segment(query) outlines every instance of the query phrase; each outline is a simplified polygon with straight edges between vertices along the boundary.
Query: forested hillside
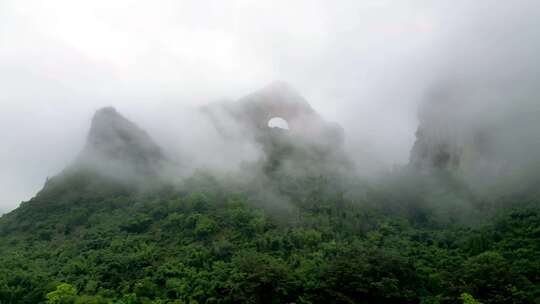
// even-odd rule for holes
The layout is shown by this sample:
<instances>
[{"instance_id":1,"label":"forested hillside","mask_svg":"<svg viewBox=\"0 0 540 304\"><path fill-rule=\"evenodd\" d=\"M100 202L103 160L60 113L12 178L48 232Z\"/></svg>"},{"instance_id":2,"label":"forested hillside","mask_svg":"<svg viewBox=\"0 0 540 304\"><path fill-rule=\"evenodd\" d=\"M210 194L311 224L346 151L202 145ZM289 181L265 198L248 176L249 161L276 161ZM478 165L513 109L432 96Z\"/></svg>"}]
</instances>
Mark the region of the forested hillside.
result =
<instances>
[{"instance_id":1,"label":"forested hillside","mask_svg":"<svg viewBox=\"0 0 540 304\"><path fill-rule=\"evenodd\" d=\"M0 304L540 304L540 0L227 0L91 0L0 0Z\"/></svg>"},{"instance_id":2,"label":"forested hillside","mask_svg":"<svg viewBox=\"0 0 540 304\"><path fill-rule=\"evenodd\" d=\"M242 164L238 170L229 172L201 169L180 179L171 178L170 172L179 169L145 132L108 107L97 112L90 129L87 144L79 157L61 173L47 180L43 189L32 199L0 218L0 303L347 303L538 303L540 299L540 204L534 167L481 191L471 185L462 169L406 165L369 179L360 176L336 139L339 129L314 115L308 122L319 132L287 130L258 128L253 138L265 153L258 161ZM426 157L440 160L444 153L435 146ZM259 114L270 99L256 95ZM424 147L431 143L422 138Z\"/></svg>"},{"instance_id":3,"label":"forested hillside","mask_svg":"<svg viewBox=\"0 0 540 304\"><path fill-rule=\"evenodd\" d=\"M480 202L473 206L454 206L444 210L444 206L431 204L456 198L443 193L434 201L426 201L427 193L420 190L428 181L404 176L366 190L364 199L349 199L346 192L324 177L300 179L280 179L278 190L289 195L290 206L273 206L263 204L267 199L247 190L225 187L217 178L201 173L186 182L184 189L165 188L142 194L125 187L97 180L90 173L73 176L39 194L36 198L1 219L0 303L240 303L475 303L472 297L483 303L535 303L539 297L540 253L540 209L537 201L509 198L493 213L489 212L492 202ZM454 209L470 208L461 215ZM468 218L468 222L460 222L456 218ZM296 194L294 188L303 189Z\"/></svg>"}]
</instances>

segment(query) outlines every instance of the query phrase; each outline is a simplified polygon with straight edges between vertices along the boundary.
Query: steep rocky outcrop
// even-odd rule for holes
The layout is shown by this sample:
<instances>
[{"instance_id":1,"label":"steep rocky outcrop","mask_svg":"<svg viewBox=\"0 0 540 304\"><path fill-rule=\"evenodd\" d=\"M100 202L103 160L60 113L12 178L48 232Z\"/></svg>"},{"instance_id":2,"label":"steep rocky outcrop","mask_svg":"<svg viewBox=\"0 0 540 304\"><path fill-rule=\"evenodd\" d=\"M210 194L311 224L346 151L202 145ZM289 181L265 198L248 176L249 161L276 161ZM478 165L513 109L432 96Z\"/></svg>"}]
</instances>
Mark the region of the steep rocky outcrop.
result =
<instances>
[{"instance_id":1,"label":"steep rocky outcrop","mask_svg":"<svg viewBox=\"0 0 540 304\"><path fill-rule=\"evenodd\" d=\"M151 175L157 175L166 159L161 149L146 132L133 123L122 116L113 107L107 107L99 110L95 113L87 139L86 145L76 161L74 165L79 166L96 168L109 174L130 174L146 176Z\"/></svg>"},{"instance_id":2,"label":"steep rocky outcrop","mask_svg":"<svg viewBox=\"0 0 540 304\"><path fill-rule=\"evenodd\" d=\"M466 154L476 150L474 139L480 131L471 123L473 122L469 116L467 104L457 93L464 88L450 86L442 86L433 88L427 95L418 113L419 125L416 134L416 140L410 154L410 163L415 167L423 170L435 168L440 169L458 169L464 167L465 163Z\"/></svg>"},{"instance_id":3,"label":"steep rocky outcrop","mask_svg":"<svg viewBox=\"0 0 540 304\"><path fill-rule=\"evenodd\" d=\"M419 111L419 124L416 134L416 140L410 154L410 164L421 170L440 169L458 171L467 175L497 175L506 161L498 158L495 151L502 149L507 144L509 136L504 132L511 129L512 125L507 125L503 117L507 115L501 107L501 105L491 104L487 101L473 99L475 92L463 85L459 86L454 85L436 88L428 94Z\"/></svg>"},{"instance_id":4,"label":"steep rocky outcrop","mask_svg":"<svg viewBox=\"0 0 540 304\"><path fill-rule=\"evenodd\" d=\"M234 102L221 102L202 107L201 111L209 117L218 131L225 137L249 137L261 145L265 153L267 162L266 167L274 168L285 163L290 167L294 167L299 172L307 172L303 169L316 169L325 166L335 168L351 167L343 149L344 143L344 132L341 126L335 123L328 122L310 106L307 100L288 84L281 82L275 82ZM286 121L288 125L288 130L269 127L269 121L274 118L280 118Z\"/></svg>"},{"instance_id":5,"label":"steep rocky outcrop","mask_svg":"<svg viewBox=\"0 0 540 304\"><path fill-rule=\"evenodd\" d=\"M260 159L243 164L243 170L261 170L265 173L280 174L293 174L301 177L318 176L322 174L337 174L353 168L344 150L344 131L339 125L325 121L298 92L285 83L274 83L235 102L220 102L200 108L212 122L217 131L230 143L252 143L263 151ZM179 166L166 157L164 152L145 131L124 117L110 106L97 111L93 117L85 146L74 162L55 177L49 178L40 194L53 193L49 196L58 196L58 192L69 192L69 189L78 189L82 192L98 193L110 186L117 190L157 186L171 183L171 179L178 175ZM268 127L268 121L275 117L283 118L288 124L289 130Z\"/></svg>"},{"instance_id":6,"label":"steep rocky outcrop","mask_svg":"<svg viewBox=\"0 0 540 304\"><path fill-rule=\"evenodd\" d=\"M273 118L283 118L289 125L289 134L317 144L331 146L337 148L343 146L344 136L343 129L337 124L325 121L298 92L289 85L283 82L275 82L234 102L222 102L203 107L201 110L211 118L217 129L223 132L227 133L227 126L220 123L220 116L229 115L249 133L254 134L256 138L269 132L271 128L267 124Z\"/></svg>"},{"instance_id":7,"label":"steep rocky outcrop","mask_svg":"<svg viewBox=\"0 0 540 304\"><path fill-rule=\"evenodd\" d=\"M150 187L157 184L164 168L168 161L161 149L146 132L120 114L113 107L107 107L99 110L93 116L90 129L85 146L74 162L56 176L48 179L42 191L38 194L41 198L51 196L59 197L64 196L75 190L81 193L90 193L95 194L127 191L139 186Z\"/></svg>"}]
</instances>

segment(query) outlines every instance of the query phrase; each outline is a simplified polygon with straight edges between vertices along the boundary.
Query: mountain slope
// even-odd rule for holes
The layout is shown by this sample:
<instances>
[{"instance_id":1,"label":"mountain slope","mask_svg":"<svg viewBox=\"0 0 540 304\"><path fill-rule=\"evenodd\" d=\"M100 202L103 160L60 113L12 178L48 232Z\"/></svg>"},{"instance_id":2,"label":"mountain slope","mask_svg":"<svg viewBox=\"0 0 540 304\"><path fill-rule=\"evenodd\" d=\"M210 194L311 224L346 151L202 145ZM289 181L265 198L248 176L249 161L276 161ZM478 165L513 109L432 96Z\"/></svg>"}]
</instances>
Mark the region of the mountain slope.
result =
<instances>
[{"instance_id":1,"label":"mountain slope","mask_svg":"<svg viewBox=\"0 0 540 304\"><path fill-rule=\"evenodd\" d=\"M88 169L97 171L102 174L121 179L130 179L136 176L157 176L162 168L166 159L161 149L150 137L147 133L136 125L119 114L114 108L109 107L98 110L94 116L92 122L85 147L73 165L73 167L82 167Z\"/></svg>"},{"instance_id":2,"label":"mountain slope","mask_svg":"<svg viewBox=\"0 0 540 304\"><path fill-rule=\"evenodd\" d=\"M539 303L540 296L540 201L535 188L515 187L504 196L482 196L470 190L466 180L454 171L441 168L428 174L410 165L369 183L354 176L346 158L340 158L340 145L326 145L323 136L269 128L260 129L256 139L264 148L266 158L244 165L239 172L224 175L202 169L179 183L164 179L163 168L170 165L164 153L144 131L109 107L97 112L92 121L87 144L77 159L60 174L50 179L36 197L0 218L0 303L359 303L460 303L477 299L483 303ZM278 99L268 99L275 87L262 91L263 103L282 104ZM320 120L321 129L333 127ZM323 139L323 145L312 142L313 138ZM532 181L537 172L530 172L527 179ZM262 99L246 98L257 104Z\"/></svg>"},{"instance_id":3,"label":"mountain slope","mask_svg":"<svg viewBox=\"0 0 540 304\"><path fill-rule=\"evenodd\" d=\"M245 192L231 192L210 176L199 176L187 181L191 188L204 189L198 192L179 190L139 194L131 192L111 194L101 198L82 196L51 209L19 213L18 220L30 221L37 224L6 231L6 216L0 220L0 302L5 303L39 303L68 284L75 293L62 295L66 303L232 303L353 303L359 301L367 303L458 303L461 294L467 292L485 303L533 303L538 296L540 272L538 231L540 227L540 210L536 207L523 207L506 211L476 227L438 222L430 205L415 204L424 194L419 193L401 196L396 206L387 200L397 188L388 190L372 189L366 198L369 204L356 202L346 198L346 193L335 190L330 181L315 179L304 182L302 191L280 193L291 198L289 212L285 214L271 208L277 199Z\"/></svg>"}]
</instances>

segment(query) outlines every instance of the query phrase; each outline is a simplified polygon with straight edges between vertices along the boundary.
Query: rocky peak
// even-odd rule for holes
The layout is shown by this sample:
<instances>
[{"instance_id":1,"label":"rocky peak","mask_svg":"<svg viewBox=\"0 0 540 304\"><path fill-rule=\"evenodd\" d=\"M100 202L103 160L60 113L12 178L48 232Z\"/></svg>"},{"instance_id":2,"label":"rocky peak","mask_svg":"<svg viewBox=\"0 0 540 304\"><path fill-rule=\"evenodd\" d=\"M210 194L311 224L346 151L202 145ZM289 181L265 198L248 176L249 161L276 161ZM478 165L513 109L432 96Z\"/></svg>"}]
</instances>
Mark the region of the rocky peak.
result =
<instances>
[{"instance_id":1,"label":"rocky peak","mask_svg":"<svg viewBox=\"0 0 540 304\"><path fill-rule=\"evenodd\" d=\"M229 134L226 128L226 124L220 122L223 116L231 117L241 129L247 130L241 134L254 134L255 138L267 136L270 131L269 122L273 119L278 118L284 120L288 127L287 134L306 140L310 142L341 148L344 138L343 129L337 124L328 122L318 113L312 107L307 100L288 84L280 81L276 81L262 88L235 101L218 103L203 107L201 111L208 115L220 133Z\"/></svg>"},{"instance_id":2,"label":"rocky peak","mask_svg":"<svg viewBox=\"0 0 540 304\"><path fill-rule=\"evenodd\" d=\"M146 132L120 114L113 107L108 107L100 109L96 112L93 118L85 147L76 162L77 164L112 173L131 174L140 175L157 174L159 167L165 159L161 149Z\"/></svg>"},{"instance_id":3,"label":"rocky peak","mask_svg":"<svg viewBox=\"0 0 540 304\"><path fill-rule=\"evenodd\" d=\"M284 82L274 82L242 98L237 102L238 106L244 111L247 116L254 118L265 127L268 120L274 117L281 117L288 121L307 118L319 118L318 115L305 98L298 93L293 87Z\"/></svg>"}]
</instances>

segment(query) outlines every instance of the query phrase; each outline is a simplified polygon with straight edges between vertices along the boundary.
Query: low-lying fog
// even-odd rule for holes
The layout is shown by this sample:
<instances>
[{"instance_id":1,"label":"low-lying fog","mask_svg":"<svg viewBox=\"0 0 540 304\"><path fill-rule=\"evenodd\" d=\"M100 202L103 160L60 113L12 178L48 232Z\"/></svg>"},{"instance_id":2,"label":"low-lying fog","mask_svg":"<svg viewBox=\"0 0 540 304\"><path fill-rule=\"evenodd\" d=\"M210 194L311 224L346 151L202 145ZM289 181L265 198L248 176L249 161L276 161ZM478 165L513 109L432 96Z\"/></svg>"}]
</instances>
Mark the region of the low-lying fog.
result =
<instances>
[{"instance_id":1,"label":"low-lying fog","mask_svg":"<svg viewBox=\"0 0 540 304\"><path fill-rule=\"evenodd\" d=\"M212 159L217 167L222 159L212 157L216 148L241 157L249 157L249 150L237 150L226 141L218 141L192 111L196 107L222 99L236 100L276 80L286 81L302 94L325 119L341 124L345 130L347 150L360 169L365 162L387 168L408 162L419 121L417 113L431 102L448 102L447 111L436 113L453 128L466 130L468 125L482 125L499 130L513 140L497 147L505 157L536 158L540 122L521 119L540 114L540 87L538 73L540 69L540 2L534 0L500 1L388 1L384 0L220 1L83 1L61 0L55 2L3 0L0 4L0 124L0 213L7 212L31 197L42 187L46 177L56 174L71 161L83 147L94 110L109 105L150 133L160 145L172 147L203 162Z\"/></svg>"}]
</instances>

